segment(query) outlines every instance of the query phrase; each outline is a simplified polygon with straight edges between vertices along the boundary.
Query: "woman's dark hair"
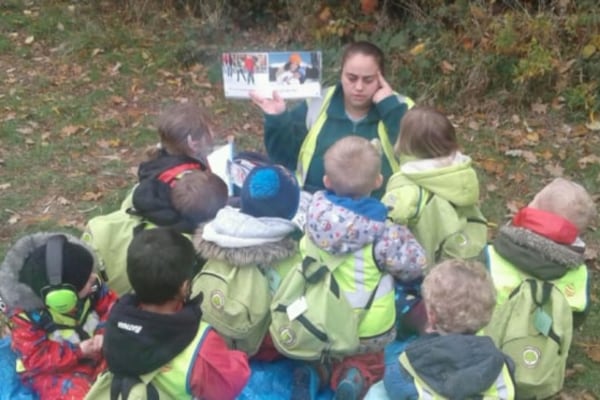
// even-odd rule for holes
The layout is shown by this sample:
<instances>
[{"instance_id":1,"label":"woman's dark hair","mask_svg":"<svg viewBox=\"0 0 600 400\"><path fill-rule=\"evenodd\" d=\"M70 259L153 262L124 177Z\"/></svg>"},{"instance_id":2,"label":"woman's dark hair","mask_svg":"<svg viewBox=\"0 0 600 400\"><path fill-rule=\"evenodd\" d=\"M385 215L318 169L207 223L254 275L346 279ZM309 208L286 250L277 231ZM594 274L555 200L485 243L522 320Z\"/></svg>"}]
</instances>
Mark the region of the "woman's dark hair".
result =
<instances>
[{"instance_id":1,"label":"woman's dark hair","mask_svg":"<svg viewBox=\"0 0 600 400\"><path fill-rule=\"evenodd\" d=\"M347 45L343 53L341 66L342 70L348 58L355 54L361 54L373 57L378 65L382 75L385 76L384 65L384 54L380 48L374 44L370 42L364 41L357 41L359 42L354 42Z\"/></svg>"}]
</instances>

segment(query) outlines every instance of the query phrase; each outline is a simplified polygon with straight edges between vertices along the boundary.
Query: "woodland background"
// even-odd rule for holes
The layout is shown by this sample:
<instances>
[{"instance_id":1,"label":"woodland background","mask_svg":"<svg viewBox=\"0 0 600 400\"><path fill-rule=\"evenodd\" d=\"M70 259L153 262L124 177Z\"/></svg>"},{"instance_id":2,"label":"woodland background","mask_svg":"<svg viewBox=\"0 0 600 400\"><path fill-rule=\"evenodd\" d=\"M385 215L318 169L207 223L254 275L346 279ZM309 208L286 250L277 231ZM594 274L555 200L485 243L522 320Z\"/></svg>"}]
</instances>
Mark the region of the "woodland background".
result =
<instances>
[{"instance_id":1,"label":"woodland background","mask_svg":"<svg viewBox=\"0 0 600 400\"><path fill-rule=\"evenodd\" d=\"M170 102L187 100L197 102L210 110L220 141L232 133L240 149L262 149L262 115L249 101L224 99L221 78L220 54L224 51L317 49L323 52L324 81L331 84L338 79L342 46L351 40L366 39L375 42L386 52L386 76L394 88L421 103L433 105L447 113L456 127L465 152L474 158L481 182L483 211L496 226L505 223L512 213L529 202L535 192L554 177L563 176L582 182L597 199L600 192L600 8L597 0L496 1L378 0L253 0L0 0L0 258L20 235L40 230L65 230L79 235L89 218L115 210L136 179L135 174L146 148L157 142L155 122L158 112ZM588 263L593 274L592 310L584 327L576 335L570 357L565 391L558 397L565 399L597 399L600 392L600 311L598 307L598 287L600 237L595 224L586 235Z\"/></svg>"}]
</instances>

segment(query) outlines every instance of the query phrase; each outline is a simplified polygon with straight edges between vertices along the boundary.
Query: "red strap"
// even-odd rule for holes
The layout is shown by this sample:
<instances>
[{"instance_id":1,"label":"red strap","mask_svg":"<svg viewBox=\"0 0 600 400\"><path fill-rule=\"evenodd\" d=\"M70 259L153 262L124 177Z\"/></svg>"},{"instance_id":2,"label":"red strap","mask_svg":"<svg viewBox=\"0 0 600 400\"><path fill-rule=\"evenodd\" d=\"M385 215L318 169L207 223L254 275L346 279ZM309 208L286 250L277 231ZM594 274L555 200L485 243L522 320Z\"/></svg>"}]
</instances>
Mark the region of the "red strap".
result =
<instances>
[{"instance_id":1,"label":"red strap","mask_svg":"<svg viewBox=\"0 0 600 400\"><path fill-rule=\"evenodd\" d=\"M171 168L161 173L158 177L159 180L173 187L174 182L178 177L178 176L184 172L192 170L202 170L201 164L197 163L184 163L186 164L181 164Z\"/></svg>"},{"instance_id":2,"label":"red strap","mask_svg":"<svg viewBox=\"0 0 600 400\"><path fill-rule=\"evenodd\" d=\"M557 243L570 245L575 241L579 234L577 227L572 223L566 219L558 215L539 209L528 207L520 209L513 218L512 222L514 226L520 227L528 229Z\"/></svg>"}]
</instances>

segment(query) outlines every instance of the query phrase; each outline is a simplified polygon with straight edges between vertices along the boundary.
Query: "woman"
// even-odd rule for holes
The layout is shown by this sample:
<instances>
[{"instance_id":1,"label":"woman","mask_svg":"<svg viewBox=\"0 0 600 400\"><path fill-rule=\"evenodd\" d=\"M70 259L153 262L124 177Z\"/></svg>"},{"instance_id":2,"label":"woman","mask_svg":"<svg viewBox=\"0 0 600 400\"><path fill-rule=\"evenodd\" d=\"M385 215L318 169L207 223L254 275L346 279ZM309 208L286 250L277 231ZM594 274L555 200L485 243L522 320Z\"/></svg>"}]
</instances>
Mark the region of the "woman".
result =
<instances>
[{"instance_id":1,"label":"woman","mask_svg":"<svg viewBox=\"0 0 600 400\"><path fill-rule=\"evenodd\" d=\"M265 145L269 158L275 163L281 164L295 171L304 189L312 192L324 188L322 180L324 174L323 155L330 146L340 138L350 134L358 135L371 140L377 139L381 144L384 154L382 165L382 172L386 181L397 168L392 146L398 135L400 121L406 110L414 104L409 98L394 93L388 82L384 79L384 54L378 47L368 42L356 42L347 46L343 54L341 80L338 84L325 90L321 98L310 99L288 110L282 98L274 91L272 99L262 97L255 92L251 92L250 97L265 113ZM372 194L379 199L383 193L383 188Z\"/></svg>"}]
</instances>

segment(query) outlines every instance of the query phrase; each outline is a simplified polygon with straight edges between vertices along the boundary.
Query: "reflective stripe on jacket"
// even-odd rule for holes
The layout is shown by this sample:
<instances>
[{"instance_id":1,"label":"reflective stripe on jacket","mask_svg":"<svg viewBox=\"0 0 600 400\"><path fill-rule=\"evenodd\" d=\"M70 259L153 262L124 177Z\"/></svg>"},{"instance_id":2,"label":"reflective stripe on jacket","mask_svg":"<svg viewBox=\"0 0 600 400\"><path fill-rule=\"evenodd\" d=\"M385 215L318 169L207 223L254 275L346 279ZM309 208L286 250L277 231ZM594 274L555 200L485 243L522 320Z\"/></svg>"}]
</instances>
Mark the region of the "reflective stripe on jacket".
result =
<instances>
[{"instance_id":1,"label":"reflective stripe on jacket","mask_svg":"<svg viewBox=\"0 0 600 400\"><path fill-rule=\"evenodd\" d=\"M198 328L197 334L187 347L167 364L160 368L160 372L156 374L152 382L160 391L169 394L169 398L176 399L192 399L190 379L199 349L210 327L207 323L201 322Z\"/></svg>"},{"instance_id":2,"label":"reflective stripe on jacket","mask_svg":"<svg viewBox=\"0 0 600 400\"><path fill-rule=\"evenodd\" d=\"M386 333L393 327L395 320L394 283L392 276L379 270L373 256L373 245L371 244L353 253L341 256L345 258L333 272L334 277L351 306L359 316L359 338L371 338ZM300 242L301 253L311 255L316 251L319 259L327 265L337 258L339 263L339 256L334 256L319 248L305 236Z\"/></svg>"},{"instance_id":3,"label":"reflective stripe on jacket","mask_svg":"<svg viewBox=\"0 0 600 400\"><path fill-rule=\"evenodd\" d=\"M300 185L303 186L316 148L318 137L327 118L327 110L330 104L331 99L335 91L335 86L327 89L321 103L314 101L308 103L306 122L308 130L300 149L296 171L296 176ZM399 165L393 151L393 145L391 144L383 121L379 121L377 131L384 155L393 172L397 172ZM414 106L414 102L409 98L396 93L401 103L405 103L409 109Z\"/></svg>"}]
</instances>

